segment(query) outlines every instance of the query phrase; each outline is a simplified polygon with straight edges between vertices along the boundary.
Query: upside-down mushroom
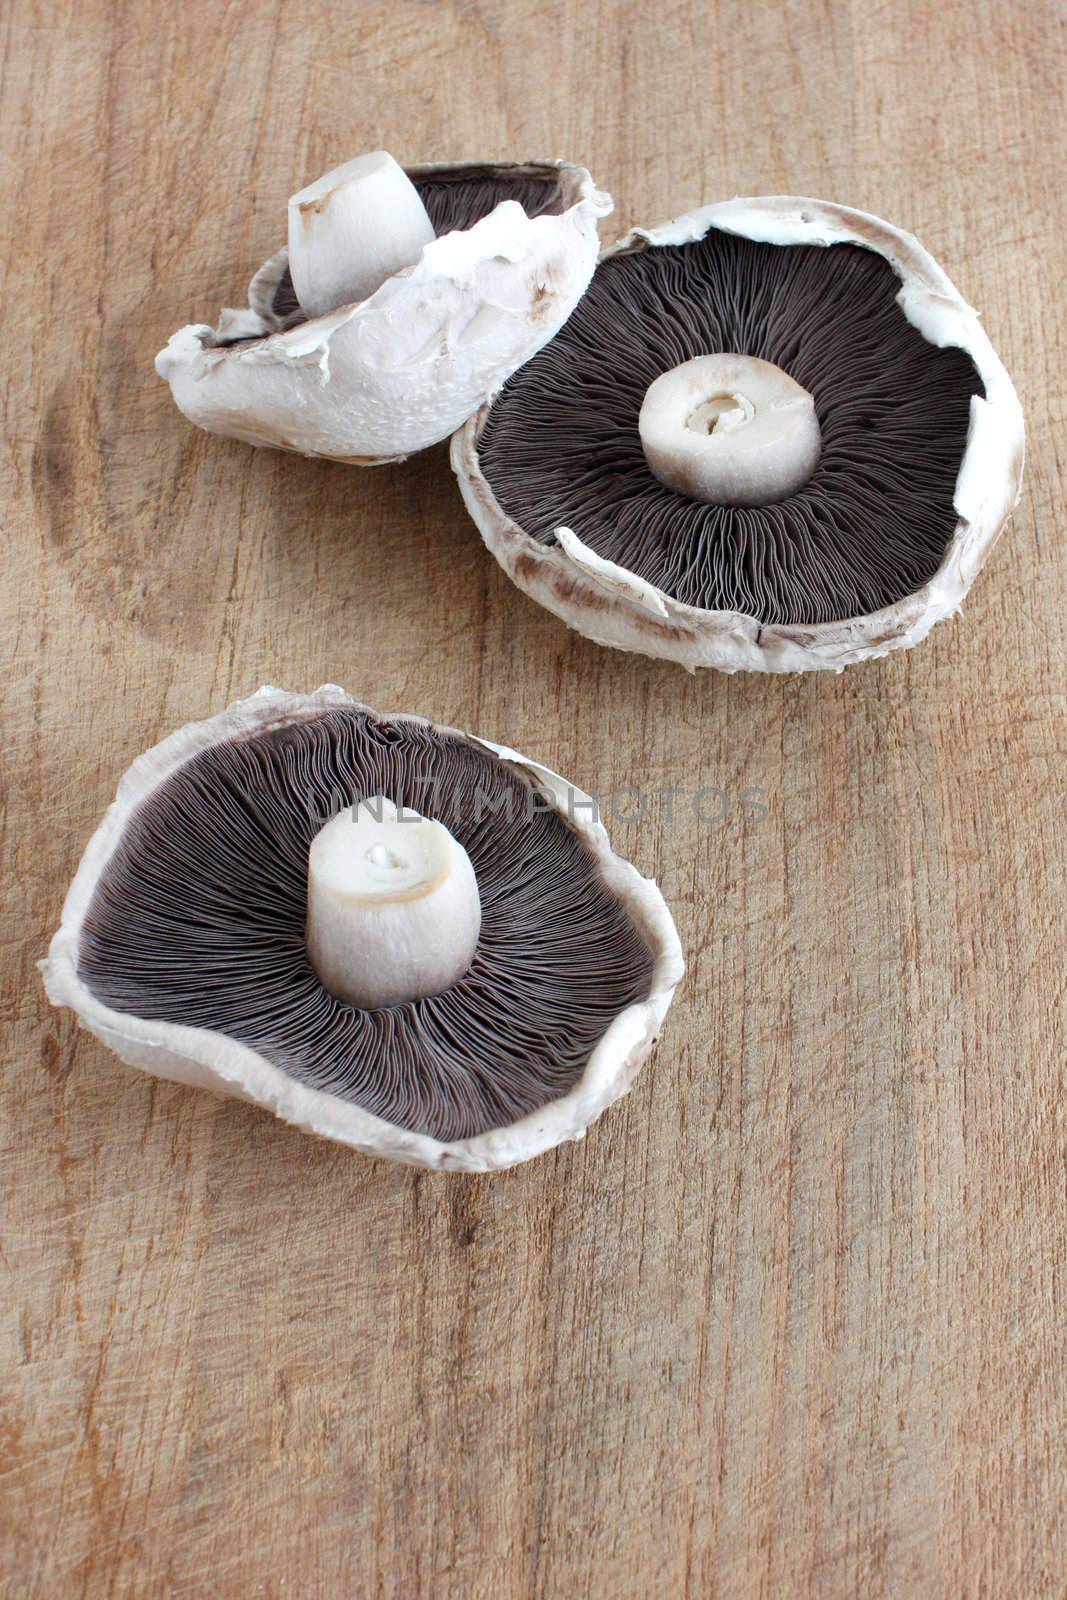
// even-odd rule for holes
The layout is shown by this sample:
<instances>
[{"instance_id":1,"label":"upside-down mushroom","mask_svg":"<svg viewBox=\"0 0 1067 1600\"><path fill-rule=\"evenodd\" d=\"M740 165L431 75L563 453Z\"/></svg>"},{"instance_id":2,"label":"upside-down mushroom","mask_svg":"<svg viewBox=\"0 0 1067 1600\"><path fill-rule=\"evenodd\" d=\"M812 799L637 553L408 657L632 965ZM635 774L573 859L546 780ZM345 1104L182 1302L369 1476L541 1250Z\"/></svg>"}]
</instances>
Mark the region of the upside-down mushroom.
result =
<instances>
[{"instance_id":1,"label":"upside-down mushroom","mask_svg":"<svg viewBox=\"0 0 1067 1600\"><path fill-rule=\"evenodd\" d=\"M606 253L567 325L453 439L452 460L467 505L492 553L518 585L572 626L600 642L697 667L778 671L840 667L918 642L938 620L956 611L1017 501L1023 460L1023 420L1015 391L974 312L915 238L870 215L818 200L775 196L714 204L653 230L636 229Z\"/></svg>"},{"instance_id":2,"label":"upside-down mushroom","mask_svg":"<svg viewBox=\"0 0 1067 1600\"><path fill-rule=\"evenodd\" d=\"M83 858L43 969L48 994L128 1062L154 1074L252 1100L308 1131L410 1164L475 1171L506 1167L581 1134L630 1085L658 1032L683 966L675 927L657 886L615 855L586 795L515 752L409 715L378 715L331 685L303 697L268 688L205 722L183 728L134 762Z\"/></svg>"}]
</instances>

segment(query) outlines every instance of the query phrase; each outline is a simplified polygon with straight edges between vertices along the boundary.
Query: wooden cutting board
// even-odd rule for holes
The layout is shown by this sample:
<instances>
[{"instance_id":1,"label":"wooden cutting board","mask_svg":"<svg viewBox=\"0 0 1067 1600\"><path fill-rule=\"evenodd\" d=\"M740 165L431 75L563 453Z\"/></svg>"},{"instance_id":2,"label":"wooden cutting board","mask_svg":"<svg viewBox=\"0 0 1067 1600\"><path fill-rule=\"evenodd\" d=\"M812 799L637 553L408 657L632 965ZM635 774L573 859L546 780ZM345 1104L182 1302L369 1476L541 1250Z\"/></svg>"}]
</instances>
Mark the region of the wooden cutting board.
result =
<instances>
[{"instance_id":1,"label":"wooden cutting board","mask_svg":"<svg viewBox=\"0 0 1067 1600\"><path fill-rule=\"evenodd\" d=\"M14 1597L528 1597L1061 1596L1065 1582L1064 839L1064 238L1064 12L1053 0L740 3L252 3L11 0L2 23L5 613L6 775L3 1081L1 1592ZM439 448L395 470L363 472L214 440L186 425L153 372L153 354L182 322L212 318L283 238L287 194L340 159L383 144L404 160L565 155L587 164L618 201L604 236L737 192L828 195L915 230L981 311L1027 406L1032 442L1024 503L963 612L919 649L833 678L702 677L596 648L515 592L482 549ZM312 1141L255 1110L139 1077L45 1004L36 970L80 852L130 759L169 730L269 681L304 690L327 680L514 745L599 792L709 785L725 794L719 823L658 800L643 823L614 819L616 844L664 887L689 956L689 972L652 1065L585 1142L493 1179L418 1175Z\"/></svg>"}]
</instances>

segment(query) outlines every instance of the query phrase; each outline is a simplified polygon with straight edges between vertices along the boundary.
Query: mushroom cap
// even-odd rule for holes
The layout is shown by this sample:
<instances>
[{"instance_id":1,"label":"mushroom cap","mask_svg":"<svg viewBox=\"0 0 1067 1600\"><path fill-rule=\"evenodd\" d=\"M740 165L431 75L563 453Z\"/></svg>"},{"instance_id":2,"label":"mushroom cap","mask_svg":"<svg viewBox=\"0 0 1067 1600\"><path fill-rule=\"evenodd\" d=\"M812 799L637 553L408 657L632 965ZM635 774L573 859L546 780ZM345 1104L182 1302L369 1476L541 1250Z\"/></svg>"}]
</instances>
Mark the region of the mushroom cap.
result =
<instances>
[{"instance_id":1,"label":"mushroom cap","mask_svg":"<svg viewBox=\"0 0 1067 1600\"><path fill-rule=\"evenodd\" d=\"M587 798L556 774L509 749L409 715L381 716L328 684L306 696L267 687L206 721L187 725L133 762L82 859L42 970L48 995L127 1062L152 1074L252 1101L301 1128L372 1154L426 1167L481 1171L509 1166L576 1137L634 1082L684 970L676 929L657 886L614 854ZM445 819L468 849L481 882L484 930L469 974L445 994L382 1011L360 1012L327 994L308 965L303 943L307 843L320 825L308 807L327 803L343 781L407 788L437 771L436 760L470 796L472 783L493 785L499 814L501 794L536 795L538 807L510 834L487 806L485 821ZM201 863L214 852L233 864L233 882L220 882ZM275 989L284 994L279 1017L269 1014ZM195 814L188 838L178 836L191 807ZM454 1135L465 1116L474 1131Z\"/></svg>"},{"instance_id":2,"label":"mushroom cap","mask_svg":"<svg viewBox=\"0 0 1067 1600\"><path fill-rule=\"evenodd\" d=\"M918 643L937 621L957 610L1018 499L1024 452L1023 416L1013 386L971 307L914 237L867 213L804 197L765 197L712 204L655 229L635 229L603 254L598 273L567 329L454 436L450 456L466 504L491 552L518 586L572 627L601 643L697 667L775 671L840 668ZM638 367L629 343L605 354L601 365L593 357L600 275L648 252L666 250L629 326L651 376L702 351L688 347L695 331L661 286L683 283L683 247L727 235L755 245L721 244L735 255L737 275L723 301L749 297L755 260L777 247L858 247L887 261L900 286L881 314L893 316L893 340L907 345L898 370L918 370L915 361L939 362L888 419L910 443L900 479L911 495L908 512L891 520L863 464L877 446L884 475L886 447L872 431L867 446L849 433L852 426L882 427L860 413L871 400L857 384L839 399L804 376L832 338L844 339L859 371L878 370L861 303L854 326L838 328L832 271L808 268L809 282L829 285L814 315L792 316L772 294L761 300L748 321L738 314L733 336L754 346L737 352L776 360L816 395L824 447L810 484L777 506L700 507L656 483L641 456L636 420L643 392L614 401L620 374ZM843 595L861 584L849 560L890 566L888 551L908 574L898 589L833 613L831 581L844 568ZM821 556L827 577L826 615L783 614L796 565ZM835 482L852 484L852 502L826 544L826 494ZM777 564L779 590L764 609L752 602L768 567L751 575L760 562ZM594 532L577 515L593 499L591 472L607 485ZM651 553L645 564L612 548L629 499L628 544ZM532 425L539 383L555 408L550 435ZM848 272L894 279L854 249ZM767 330L776 317L779 343L790 348L792 363L766 347ZM955 443L940 412L946 392L956 397ZM685 583L656 582L674 554L676 572L688 561ZM939 484L944 506L926 506L924 478ZM715 604L700 603L714 562ZM941 429L939 456L928 443Z\"/></svg>"},{"instance_id":3,"label":"mushroom cap","mask_svg":"<svg viewBox=\"0 0 1067 1600\"><path fill-rule=\"evenodd\" d=\"M285 248L264 264L249 285L249 310L224 312L218 328L192 324L176 332L156 359L157 373L168 381L180 410L198 426L245 442L365 465L397 460L447 437L560 328L585 289L597 263L597 219L612 210L611 198L597 190L587 170L561 161L530 163L465 163L407 168L439 232L414 266L390 277L366 300L297 324Z\"/></svg>"}]
</instances>

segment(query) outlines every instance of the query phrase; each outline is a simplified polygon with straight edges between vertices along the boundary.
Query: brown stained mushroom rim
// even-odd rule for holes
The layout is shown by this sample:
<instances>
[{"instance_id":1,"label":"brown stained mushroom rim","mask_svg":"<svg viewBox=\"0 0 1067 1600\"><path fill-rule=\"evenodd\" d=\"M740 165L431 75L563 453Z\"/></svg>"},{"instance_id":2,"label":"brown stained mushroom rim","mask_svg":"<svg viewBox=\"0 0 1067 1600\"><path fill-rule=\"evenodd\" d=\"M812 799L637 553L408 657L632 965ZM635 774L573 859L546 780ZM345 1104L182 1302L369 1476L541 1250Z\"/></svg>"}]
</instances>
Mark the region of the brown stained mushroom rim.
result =
<instances>
[{"instance_id":1,"label":"brown stained mushroom rim","mask_svg":"<svg viewBox=\"0 0 1067 1600\"><path fill-rule=\"evenodd\" d=\"M531 218L544 214L557 215L565 208L560 171L553 167L531 165L476 165L439 168L411 168L407 169L439 237L454 230L469 229L504 200L516 200ZM296 326L305 320L293 289L289 267L285 267L273 296L273 311L290 326Z\"/></svg>"},{"instance_id":2,"label":"brown stained mushroom rim","mask_svg":"<svg viewBox=\"0 0 1067 1600\"><path fill-rule=\"evenodd\" d=\"M711 227L702 240L623 252L603 260L581 302L551 342L510 378L488 412L478 443L478 467L504 514L541 546L553 546L559 526L572 529L592 551L689 607L744 614L763 624L818 624L875 613L919 589L936 575L958 522L953 496L968 438L971 397L985 392L969 354L929 343L897 305L901 279L884 256L854 244L789 245L761 242ZM694 357L720 351L756 356L779 366L814 395L823 447L809 483L780 503L752 507L707 505L663 487L645 463L637 417L648 386L665 371Z\"/></svg>"},{"instance_id":3,"label":"brown stained mushroom rim","mask_svg":"<svg viewBox=\"0 0 1067 1600\"><path fill-rule=\"evenodd\" d=\"M532 775L458 734L344 705L299 722L227 738L186 760L140 803L97 882L79 935L78 976L94 998L116 1013L213 1031L249 1047L298 1082L351 1103L397 1127L444 1141L465 1139L516 1121L573 1089L607 1028L626 1008L650 997L654 960L650 945L579 832L556 810L537 802ZM359 1011L328 994L309 965L304 943L308 846L332 808L379 793L443 822L470 854L482 900L482 928L473 964L464 978L442 994L386 1010Z\"/></svg>"}]
</instances>

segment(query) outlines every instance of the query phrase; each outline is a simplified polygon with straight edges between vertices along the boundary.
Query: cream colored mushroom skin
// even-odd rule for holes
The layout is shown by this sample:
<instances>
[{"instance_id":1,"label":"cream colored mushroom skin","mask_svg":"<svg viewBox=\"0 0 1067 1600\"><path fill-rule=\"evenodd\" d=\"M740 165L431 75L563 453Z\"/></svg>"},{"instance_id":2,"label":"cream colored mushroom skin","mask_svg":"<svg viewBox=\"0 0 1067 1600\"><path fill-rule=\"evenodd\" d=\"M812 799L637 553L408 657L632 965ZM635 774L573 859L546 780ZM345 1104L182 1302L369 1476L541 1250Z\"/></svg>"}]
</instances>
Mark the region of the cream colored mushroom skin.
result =
<instances>
[{"instance_id":1,"label":"cream colored mushroom skin","mask_svg":"<svg viewBox=\"0 0 1067 1600\"><path fill-rule=\"evenodd\" d=\"M425 245L416 264L387 278L368 298L280 331L272 310L272 293L286 269L288 252L281 250L262 267L250 283L248 310L225 313L220 326L188 325L174 334L155 362L185 417L205 430L257 445L364 465L397 460L446 438L562 326L590 280L598 259L597 221L613 207L585 169L559 161L531 164L496 163L499 173L558 172L561 210L530 218L517 200L504 200L472 227L440 236ZM462 171L465 164L408 167L412 179Z\"/></svg>"},{"instance_id":2,"label":"cream colored mushroom skin","mask_svg":"<svg viewBox=\"0 0 1067 1600\"><path fill-rule=\"evenodd\" d=\"M382 794L343 809L324 824L310 844L308 867L306 941L309 960L325 989L345 1002L362 1009L399 1005L422 996L441 993L467 972L475 953L482 918L477 878L467 852L439 821L429 821L409 808L399 808Z\"/></svg>"},{"instance_id":3,"label":"cream colored mushroom skin","mask_svg":"<svg viewBox=\"0 0 1067 1600\"><path fill-rule=\"evenodd\" d=\"M481 1173L521 1163L565 1141L580 1139L604 1110L629 1090L656 1039L685 964L674 922L656 884L614 853L591 800L560 776L508 748L458 733L534 778L544 801L565 816L595 858L601 877L643 935L653 956L649 997L620 1011L604 1032L573 1089L516 1122L450 1143L393 1125L346 1100L301 1083L237 1040L210 1030L151 1020L111 1009L96 998L79 976L79 952L84 922L100 877L140 804L194 756L216 744L314 718L339 707L369 710L333 684L309 694L294 694L269 686L206 721L188 724L135 761L122 780L116 798L89 843L64 904L61 924L40 967L50 1001L73 1008L81 1024L129 1064L152 1075L250 1101L304 1130L375 1155L414 1166ZM399 714L388 718L429 728L426 719Z\"/></svg>"},{"instance_id":4,"label":"cream colored mushroom skin","mask_svg":"<svg viewBox=\"0 0 1067 1600\"><path fill-rule=\"evenodd\" d=\"M917 239L870 214L803 196L740 198L707 206L654 229L634 229L601 257L700 240L710 228L777 245L853 243L884 255L901 281L897 301L909 322L935 347L955 346L970 354L986 393L972 399L967 444L955 487L956 526L936 575L916 592L876 612L833 622L810 624L765 624L738 612L702 610L679 601L583 545L578 530L560 529L556 546L541 545L504 514L479 466L478 442L490 411L487 404L452 437L451 458L465 502L489 549L517 586L578 631L605 645L672 660L686 667L773 672L839 669L920 643L937 621L956 613L1018 501L1024 457L1024 422L1016 392L976 313Z\"/></svg>"},{"instance_id":5,"label":"cream colored mushroom skin","mask_svg":"<svg viewBox=\"0 0 1067 1600\"><path fill-rule=\"evenodd\" d=\"M807 482L819 457L820 435L813 397L780 368L757 358L724 353L693 358L660 375L647 389L639 416L639 431L646 460L653 474L669 489L708 503L760 505L784 498Z\"/></svg>"}]
</instances>

